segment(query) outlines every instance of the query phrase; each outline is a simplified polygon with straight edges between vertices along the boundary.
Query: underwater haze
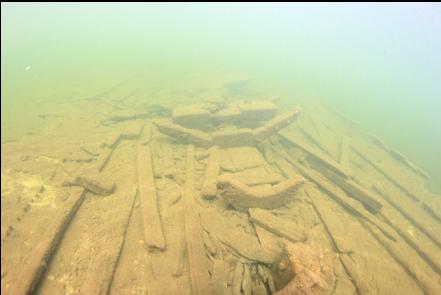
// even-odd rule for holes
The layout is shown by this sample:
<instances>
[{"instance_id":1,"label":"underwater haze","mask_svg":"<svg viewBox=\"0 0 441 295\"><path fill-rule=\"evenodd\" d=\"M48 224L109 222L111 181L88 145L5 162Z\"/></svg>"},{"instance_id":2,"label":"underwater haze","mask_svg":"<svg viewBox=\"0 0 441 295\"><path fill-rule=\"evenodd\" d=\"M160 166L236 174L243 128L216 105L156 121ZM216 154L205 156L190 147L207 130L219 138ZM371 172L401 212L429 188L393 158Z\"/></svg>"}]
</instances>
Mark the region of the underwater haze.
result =
<instances>
[{"instance_id":1,"label":"underwater haze","mask_svg":"<svg viewBox=\"0 0 441 295\"><path fill-rule=\"evenodd\" d=\"M39 122L34 120L34 105L55 95L67 99L74 93L93 92L122 78L140 74L156 80L163 80L169 83L195 75L208 75L223 72L243 72L250 76L254 91L279 96L282 100L313 99L327 102L429 171L435 181L431 186L440 188L441 179L441 85L441 7L439 3L419 4L413 3L399 4L264 4L198 4L192 3L146 4L74 4L2 3L1 22L1 69L2 143L39 127Z\"/></svg>"}]
</instances>

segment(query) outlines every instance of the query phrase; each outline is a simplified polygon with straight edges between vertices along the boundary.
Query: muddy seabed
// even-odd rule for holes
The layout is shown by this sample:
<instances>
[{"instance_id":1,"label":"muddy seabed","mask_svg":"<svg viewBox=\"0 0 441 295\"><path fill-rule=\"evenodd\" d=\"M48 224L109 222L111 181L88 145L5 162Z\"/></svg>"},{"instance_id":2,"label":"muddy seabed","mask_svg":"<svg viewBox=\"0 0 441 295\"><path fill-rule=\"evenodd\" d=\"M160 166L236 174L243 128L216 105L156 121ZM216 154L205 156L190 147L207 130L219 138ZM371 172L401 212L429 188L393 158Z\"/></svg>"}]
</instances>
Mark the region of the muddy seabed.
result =
<instances>
[{"instance_id":1,"label":"muddy seabed","mask_svg":"<svg viewBox=\"0 0 441 295\"><path fill-rule=\"evenodd\" d=\"M330 107L316 102L300 101L288 108L274 99L244 96L237 90L243 82L243 78L230 77L197 82L172 90L147 90L135 82L123 81L96 94L65 101L51 102L51 108L40 116L46 126L41 133L27 135L15 141L2 143L1 151L1 294L274 294L441 294L441 197L428 191L424 185L428 175L397 151L393 150Z\"/></svg>"}]
</instances>

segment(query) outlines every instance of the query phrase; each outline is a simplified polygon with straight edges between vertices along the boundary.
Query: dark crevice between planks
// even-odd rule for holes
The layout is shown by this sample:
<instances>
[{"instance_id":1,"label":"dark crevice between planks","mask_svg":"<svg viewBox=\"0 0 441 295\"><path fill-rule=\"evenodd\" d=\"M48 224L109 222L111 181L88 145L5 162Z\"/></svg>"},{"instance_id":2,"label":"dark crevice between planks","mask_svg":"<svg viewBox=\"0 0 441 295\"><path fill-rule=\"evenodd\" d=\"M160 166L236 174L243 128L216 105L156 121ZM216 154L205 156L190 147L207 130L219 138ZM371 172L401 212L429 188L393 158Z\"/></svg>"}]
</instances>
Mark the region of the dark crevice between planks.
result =
<instances>
[{"instance_id":1,"label":"dark crevice between planks","mask_svg":"<svg viewBox=\"0 0 441 295\"><path fill-rule=\"evenodd\" d=\"M430 259L425 252L421 250L419 246L414 242L408 238L406 234L398 227L393 224L387 217L382 214L381 213L382 218L389 226L393 228L402 239L413 249L414 249L421 258L437 273L441 276L441 269L435 262Z\"/></svg>"},{"instance_id":2,"label":"dark crevice between planks","mask_svg":"<svg viewBox=\"0 0 441 295\"><path fill-rule=\"evenodd\" d=\"M428 206L419 198L412 193L391 177L373 162L370 160L355 148L351 145L351 149L362 159L371 166L382 175L390 182L393 184L403 192L404 192L404 195L413 201L419 204L421 208L439 223L441 224L441 217Z\"/></svg>"},{"instance_id":3,"label":"dark crevice between planks","mask_svg":"<svg viewBox=\"0 0 441 295\"><path fill-rule=\"evenodd\" d=\"M72 207L69 212L66 216L61 226L53 238L49 249L46 254L41 258L42 262L33 279L28 290L27 289L26 294L36 294L38 290L41 285L42 279L44 277L53 257L54 257L57 251L59 245L61 241L71 222L75 216L85 199L87 191L85 188L81 193L79 198Z\"/></svg>"},{"instance_id":4,"label":"dark crevice between planks","mask_svg":"<svg viewBox=\"0 0 441 295\"><path fill-rule=\"evenodd\" d=\"M374 232L368 225L367 223L362 220L359 220L360 223L374 238L387 252L402 268L416 283L420 289L425 293L423 294L430 294L430 293L424 285L417 277L413 271L398 257L390 246L383 242Z\"/></svg>"},{"instance_id":5,"label":"dark crevice between planks","mask_svg":"<svg viewBox=\"0 0 441 295\"><path fill-rule=\"evenodd\" d=\"M136 194L133 200L130 210L128 218L127 223L125 226L123 233L123 240L118 253L118 257L117 258L110 278L108 291L109 295L112 288L115 273L120 261L121 255L122 255L126 239L127 232L132 220L133 211L138 201L139 195L138 189L136 189L135 194Z\"/></svg>"},{"instance_id":6,"label":"dark crevice between planks","mask_svg":"<svg viewBox=\"0 0 441 295\"><path fill-rule=\"evenodd\" d=\"M441 244L422 226L412 217L398 206L394 201L378 188L374 185L373 190L385 200L389 205L395 209L406 219L417 228L424 234L435 244L441 249Z\"/></svg>"}]
</instances>

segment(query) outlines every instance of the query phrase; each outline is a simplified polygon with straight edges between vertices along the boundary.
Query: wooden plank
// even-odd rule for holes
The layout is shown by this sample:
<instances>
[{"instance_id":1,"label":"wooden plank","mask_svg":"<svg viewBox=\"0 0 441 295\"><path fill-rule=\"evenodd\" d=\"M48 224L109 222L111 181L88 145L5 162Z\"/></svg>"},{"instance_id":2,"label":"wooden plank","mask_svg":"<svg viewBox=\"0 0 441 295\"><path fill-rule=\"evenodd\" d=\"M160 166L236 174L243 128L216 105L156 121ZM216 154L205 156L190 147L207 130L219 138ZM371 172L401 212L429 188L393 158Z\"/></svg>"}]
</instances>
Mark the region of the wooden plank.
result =
<instances>
[{"instance_id":1,"label":"wooden plank","mask_svg":"<svg viewBox=\"0 0 441 295\"><path fill-rule=\"evenodd\" d=\"M218 188L222 197L226 199L232 206L239 210L245 210L249 208L261 208L272 209L280 207L284 205L293 199L297 190L302 186L305 180L302 176L298 175L294 177L285 180L273 186L269 185L264 185L257 187L256 186L252 187L242 183L229 175L222 175L218 180Z\"/></svg>"},{"instance_id":2,"label":"wooden plank","mask_svg":"<svg viewBox=\"0 0 441 295\"><path fill-rule=\"evenodd\" d=\"M221 160L221 153L218 146L213 146L210 150L209 158L206 167L205 171L204 182L201 191L201 195L206 199L212 199L216 197L217 191L217 179L220 172Z\"/></svg>"},{"instance_id":3,"label":"wooden plank","mask_svg":"<svg viewBox=\"0 0 441 295\"><path fill-rule=\"evenodd\" d=\"M195 182L194 145L188 145L187 151L186 172L186 176L184 196L185 235L186 237L189 271L191 291L192 294L199 294L203 295L213 293L208 271L208 264L203 241L203 233L199 218L198 206L195 200L195 191L194 193Z\"/></svg>"},{"instance_id":4,"label":"wooden plank","mask_svg":"<svg viewBox=\"0 0 441 295\"><path fill-rule=\"evenodd\" d=\"M361 202L367 209L374 213L378 213L383 205L377 200L378 198L371 192L358 185L351 180L342 178L330 171L325 168L319 171L324 175L330 180L344 190L347 194Z\"/></svg>"},{"instance_id":5,"label":"wooden plank","mask_svg":"<svg viewBox=\"0 0 441 295\"><path fill-rule=\"evenodd\" d=\"M138 144L138 156L137 160L138 182L138 186L140 205L143 218L144 238L146 245L149 250L159 249L160 250L165 250L166 244L162 226L162 223L159 210L152 164L152 159L150 147L149 145Z\"/></svg>"},{"instance_id":6,"label":"wooden plank","mask_svg":"<svg viewBox=\"0 0 441 295\"><path fill-rule=\"evenodd\" d=\"M348 174L343 167L328 156L318 151L315 151L302 142L299 138L297 138L291 133L287 130L283 130L279 132L279 133L283 139L288 142L292 145L298 148L307 154L315 160L319 162L341 176L347 178Z\"/></svg>"}]
</instances>

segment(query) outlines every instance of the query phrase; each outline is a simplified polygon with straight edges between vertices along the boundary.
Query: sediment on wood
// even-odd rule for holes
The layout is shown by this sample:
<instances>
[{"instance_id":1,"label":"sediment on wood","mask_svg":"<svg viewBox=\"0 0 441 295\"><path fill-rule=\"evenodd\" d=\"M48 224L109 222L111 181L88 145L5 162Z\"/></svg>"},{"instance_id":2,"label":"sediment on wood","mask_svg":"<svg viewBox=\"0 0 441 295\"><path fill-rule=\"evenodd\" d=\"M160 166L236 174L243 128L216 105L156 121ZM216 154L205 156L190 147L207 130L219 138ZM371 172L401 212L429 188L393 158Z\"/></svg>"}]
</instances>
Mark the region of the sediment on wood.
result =
<instances>
[{"instance_id":1,"label":"sediment on wood","mask_svg":"<svg viewBox=\"0 0 441 295\"><path fill-rule=\"evenodd\" d=\"M286 180L275 185L249 186L240 182L228 175L223 175L218 178L218 188L222 197L223 197L237 209L242 210L248 208L264 208L271 209L281 207L294 198L296 192L304 182L304 178L299 175Z\"/></svg>"},{"instance_id":2,"label":"sediment on wood","mask_svg":"<svg viewBox=\"0 0 441 295\"><path fill-rule=\"evenodd\" d=\"M139 197L143 223L144 240L148 249L151 250L157 249L165 251L166 245L160 213L152 165L152 157L149 145L138 144L137 168Z\"/></svg>"}]
</instances>

